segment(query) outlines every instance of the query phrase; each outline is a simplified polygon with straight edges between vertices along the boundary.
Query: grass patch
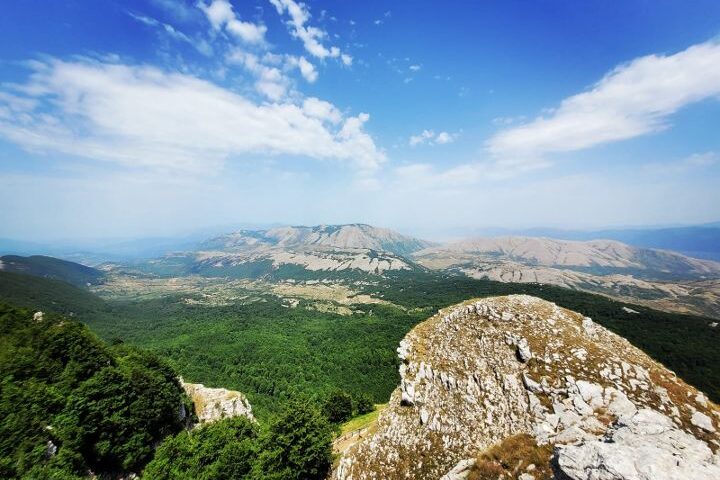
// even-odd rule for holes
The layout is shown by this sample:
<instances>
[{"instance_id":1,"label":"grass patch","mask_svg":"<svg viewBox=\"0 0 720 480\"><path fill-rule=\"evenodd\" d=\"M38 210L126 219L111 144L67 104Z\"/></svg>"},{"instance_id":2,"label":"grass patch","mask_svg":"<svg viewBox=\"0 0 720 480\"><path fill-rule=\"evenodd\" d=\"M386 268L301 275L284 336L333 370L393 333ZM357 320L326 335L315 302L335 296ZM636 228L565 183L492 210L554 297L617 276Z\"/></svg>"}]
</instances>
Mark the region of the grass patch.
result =
<instances>
[{"instance_id":1,"label":"grass patch","mask_svg":"<svg viewBox=\"0 0 720 480\"><path fill-rule=\"evenodd\" d=\"M539 446L533 437L527 434L521 434L508 437L479 455L469 475L467 480L488 480L515 479L524 472L530 473L537 480L549 480L554 478L550 461L553 451L550 445Z\"/></svg>"},{"instance_id":2,"label":"grass patch","mask_svg":"<svg viewBox=\"0 0 720 480\"><path fill-rule=\"evenodd\" d=\"M344 435L348 433L368 427L371 424L376 421L381 411L387 407L387 403L383 404L376 404L374 411L356 417L344 423L341 427L341 435Z\"/></svg>"}]
</instances>

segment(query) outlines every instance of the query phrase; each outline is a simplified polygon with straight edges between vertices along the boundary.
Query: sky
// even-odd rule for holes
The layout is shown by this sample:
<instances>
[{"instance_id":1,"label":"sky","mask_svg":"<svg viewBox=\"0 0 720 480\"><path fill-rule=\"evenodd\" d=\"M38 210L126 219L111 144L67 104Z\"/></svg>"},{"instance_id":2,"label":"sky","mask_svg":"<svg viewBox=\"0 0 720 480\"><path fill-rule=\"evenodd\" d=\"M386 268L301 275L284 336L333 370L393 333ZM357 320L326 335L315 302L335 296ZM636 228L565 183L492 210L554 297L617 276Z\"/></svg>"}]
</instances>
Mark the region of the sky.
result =
<instances>
[{"instance_id":1,"label":"sky","mask_svg":"<svg viewBox=\"0 0 720 480\"><path fill-rule=\"evenodd\" d=\"M0 237L42 241L64 238L125 238L176 235L207 228L244 224L329 224L362 222L434 238L453 232L493 227L512 228L547 227L577 229L648 225L698 224L720 220L720 3L715 0L541 1L391 1L385 2L265 0L13 0L3 3L0 18Z\"/></svg>"}]
</instances>

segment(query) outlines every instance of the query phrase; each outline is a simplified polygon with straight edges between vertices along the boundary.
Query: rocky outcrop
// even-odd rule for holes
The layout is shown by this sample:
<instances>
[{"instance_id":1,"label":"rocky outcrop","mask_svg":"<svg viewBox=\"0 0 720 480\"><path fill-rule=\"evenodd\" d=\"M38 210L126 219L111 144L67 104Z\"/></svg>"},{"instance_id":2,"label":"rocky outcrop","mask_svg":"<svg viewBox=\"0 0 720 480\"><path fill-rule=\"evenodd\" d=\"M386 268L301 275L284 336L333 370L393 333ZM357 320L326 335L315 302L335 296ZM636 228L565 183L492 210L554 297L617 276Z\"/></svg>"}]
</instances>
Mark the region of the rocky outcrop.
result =
<instances>
[{"instance_id":1,"label":"rocky outcrop","mask_svg":"<svg viewBox=\"0 0 720 480\"><path fill-rule=\"evenodd\" d=\"M238 416L245 416L251 420L255 421L250 404L246 397L241 393L236 391L219 388L208 388L201 384L186 383L180 378L181 385L192 401L196 415L200 424L216 421L223 418Z\"/></svg>"},{"instance_id":2,"label":"rocky outcrop","mask_svg":"<svg viewBox=\"0 0 720 480\"><path fill-rule=\"evenodd\" d=\"M718 407L628 342L581 315L533 297L520 295L471 301L443 311L415 327L399 345L401 384L380 416L373 434L346 450L332 476L339 480L412 478L417 479L465 478L473 468L471 458L512 435L529 434L541 445L554 445L553 463L559 479L649 479L656 470L645 468L657 460L657 469L675 457L674 478L703 478L706 473L720 479L720 461L712 452L720 447L717 431L720 414Z\"/></svg>"}]
</instances>

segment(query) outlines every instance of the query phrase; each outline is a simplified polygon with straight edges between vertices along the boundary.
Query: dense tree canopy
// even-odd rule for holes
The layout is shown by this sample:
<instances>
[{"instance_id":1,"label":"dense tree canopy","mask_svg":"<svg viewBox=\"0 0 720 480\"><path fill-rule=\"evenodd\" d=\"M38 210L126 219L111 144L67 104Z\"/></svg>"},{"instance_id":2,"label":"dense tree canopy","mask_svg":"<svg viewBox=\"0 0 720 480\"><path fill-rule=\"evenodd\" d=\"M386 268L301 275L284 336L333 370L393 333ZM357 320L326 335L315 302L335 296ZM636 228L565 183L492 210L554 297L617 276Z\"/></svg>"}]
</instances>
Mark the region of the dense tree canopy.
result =
<instances>
[{"instance_id":1,"label":"dense tree canopy","mask_svg":"<svg viewBox=\"0 0 720 480\"><path fill-rule=\"evenodd\" d=\"M152 457L154 445L168 435L182 429L182 420L178 414L185 397L171 368L154 355L125 346L109 347L100 341L83 326L74 321L50 315L35 317L32 312L0 304L0 417L0 477L67 478L86 475L89 470L97 473L139 471Z\"/></svg>"}]
</instances>

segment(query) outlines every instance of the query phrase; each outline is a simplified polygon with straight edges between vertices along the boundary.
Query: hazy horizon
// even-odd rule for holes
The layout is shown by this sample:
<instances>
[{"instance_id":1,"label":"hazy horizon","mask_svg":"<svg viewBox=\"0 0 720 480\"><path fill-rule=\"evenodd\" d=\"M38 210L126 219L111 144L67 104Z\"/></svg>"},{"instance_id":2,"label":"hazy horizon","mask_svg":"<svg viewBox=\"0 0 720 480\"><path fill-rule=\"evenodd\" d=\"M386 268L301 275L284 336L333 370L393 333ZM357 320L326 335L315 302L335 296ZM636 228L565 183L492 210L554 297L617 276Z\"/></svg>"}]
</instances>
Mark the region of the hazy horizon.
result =
<instances>
[{"instance_id":1,"label":"hazy horizon","mask_svg":"<svg viewBox=\"0 0 720 480\"><path fill-rule=\"evenodd\" d=\"M36 240L167 237L241 223L299 225L365 223L431 239L485 229L549 228L591 230L628 226L695 225L720 219L720 105L720 4L710 1L652 4L640 1L533 4L523 2L370 4L359 10L350 3L284 0L99 1L88 5L33 1L6 4L0 22L0 238Z\"/></svg>"}]
</instances>

